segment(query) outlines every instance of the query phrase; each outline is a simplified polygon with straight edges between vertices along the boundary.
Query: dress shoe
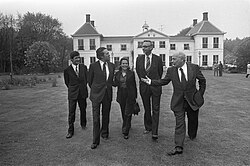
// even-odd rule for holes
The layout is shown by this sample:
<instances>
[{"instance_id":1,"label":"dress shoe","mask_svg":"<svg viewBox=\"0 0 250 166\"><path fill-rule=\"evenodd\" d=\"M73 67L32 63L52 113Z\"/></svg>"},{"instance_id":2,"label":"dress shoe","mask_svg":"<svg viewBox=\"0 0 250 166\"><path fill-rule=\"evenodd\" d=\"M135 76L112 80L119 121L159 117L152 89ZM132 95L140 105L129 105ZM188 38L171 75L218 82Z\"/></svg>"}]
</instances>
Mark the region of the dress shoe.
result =
<instances>
[{"instance_id":1,"label":"dress shoe","mask_svg":"<svg viewBox=\"0 0 250 166\"><path fill-rule=\"evenodd\" d=\"M71 138L73 135L73 133L68 133L66 136L67 139Z\"/></svg>"},{"instance_id":2,"label":"dress shoe","mask_svg":"<svg viewBox=\"0 0 250 166\"><path fill-rule=\"evenodd\" d=\"M151 132L150 130L144 130L143 134L147 134Z\"/></svg>"},{"instance_id":3,"label":"dress shoe","mask_svg":"<svg viewBox=\"0 0 250 166\"><path fill-rule=\"evenodd\" d=\"M183 149L180 147L175 147L174 149L167 153L170 157L171 156L178 154L182 154L183 153Z\"/></svg>"},{"instance_id":4,"label":"dress shoe","mask_svg":"<svg viewBox=\"0 0 250 166\"><path fill-rule=\"evenodd\" d=\"M123 137L124 139L128 139L130 137L128 135L124 135Z\"/></svg>"},{"instance_id":5,"label":"dress shoe","mask_svg":"<svg viewBox=\"0 0 250 166\"><path fill-rule=\"evenodd\" d=\"M193 137L189 136L190 140L194 141L193 140L197 137Z\"/></svg>"},{"instance_id":6,"label":"dress shoe","mask_svg":"<svg viewBox=\"0 0 250 166\"><path fill-rule=\"evenodd\" d=\"M152 139L153 141L157 141L158 137L157 135L152 135Z\"/></svg>"},{"instance_id":7,"label":"dress shoe","mask_svg":"<svg viewBox=\"0 0 250 166\"><path fill-rule=\"evenodd\" d=\"M108 140L108 137L101 137L105 140Z\"/></svg>"},{"instance_id":8,"label":"dress shoe","mask_svg":"<svg viewBox=\"0 0 250 166\"><path fill-rule=\"evenodd\" d=\"M96 149L98 145L99 144L92 144L91 147L91 149Z\"/></svg>"}]
</instances>

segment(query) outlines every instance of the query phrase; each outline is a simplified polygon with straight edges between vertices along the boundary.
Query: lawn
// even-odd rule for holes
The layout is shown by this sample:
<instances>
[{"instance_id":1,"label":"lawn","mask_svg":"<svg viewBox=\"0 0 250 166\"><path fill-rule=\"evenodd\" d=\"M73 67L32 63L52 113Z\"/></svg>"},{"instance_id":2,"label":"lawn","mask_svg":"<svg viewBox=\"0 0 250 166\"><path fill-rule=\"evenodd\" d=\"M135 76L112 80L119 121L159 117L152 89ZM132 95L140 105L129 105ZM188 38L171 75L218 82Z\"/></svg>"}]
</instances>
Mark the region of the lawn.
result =
<instances>
[{"instance_id":1,"label":"lawn","mask_svg":"<svg viewBox=\"0 0 250 166\"><path fill-rule=\"evenodd\" d=\"M62 77L57 79L57 86L53 88L49 82L38 84L32 87L26 88L14 88L10 90L0 90L0 165L78 165L97 166L101 165L126 166L144 165L155 166L159 165L194 166L237 166L250 165L250 78L246 79L244 74L229 74L223 73L223 77L214 77L212 71L202 71L207 80L207 89L205 95L205 105L200 109L199 120L199 129L197 139L192 141L185 139L184 154L170 157L166 153L173 148L174 144L173 140L175 121L174 116L169 107L170 100L172 93L172 89L171 85L164 86L161 101L161 107L158 142L152 142L150 135L143 135L143 112L141 98L138 100L141 107L141 111L138 116L133 116L130 137L128 140L123 139L121 131L121 116L119 106L117 102L113 99L110 121L110 140L102 140L97 149L92 150L90 146L92 142L92 122L91 103L88 98L87 117L88 122L86 130L82 130L79 124L79 111L77 108L77 113L75 127L75 135L70 139L66 139L67 129L67 117L68 113L67 98L67 90ZM114 98L116 97L114 88Z\"/></svg>"}]
</instances>

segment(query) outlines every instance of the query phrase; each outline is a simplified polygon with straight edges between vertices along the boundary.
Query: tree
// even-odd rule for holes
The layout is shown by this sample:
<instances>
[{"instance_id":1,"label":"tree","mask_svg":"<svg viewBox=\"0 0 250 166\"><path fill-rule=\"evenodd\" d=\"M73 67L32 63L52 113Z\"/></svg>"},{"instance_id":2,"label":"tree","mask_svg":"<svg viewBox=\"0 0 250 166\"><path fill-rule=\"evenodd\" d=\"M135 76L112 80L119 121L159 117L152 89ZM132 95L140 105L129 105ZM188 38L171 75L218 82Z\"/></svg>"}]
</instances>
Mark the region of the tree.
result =
<instances>
[{"instance_id":1,"label":"tree","mask_svg":"<svg viewBox=\"0 0 250 166\"><path fill-rule=\"evenodd\" d=\"M235 50L235 54L237 57L237 61L236 59L237 65L240 71L246 71L246 67L247 65L250 61L250 37L246 37L248 38L244 38L237 48L236 52Z\"/></svg>"},{"instance_id":2,"label":"tree","mask_svg":"<svg viewBox=\"0 0 250 166\"><path fill-rule=\"evenodd\" d=\"M42 72L46 74L50 73L53 70L57 67L58 67L58 58L56 49L50 44L47 42L36 42L30 46L25 55L26 58L25 63L27 67L33 71L38 72Z\"/></svg>"},{"instance_id":3,"label":"tree","mask_svg":"<svg viewBox=\"0 0 250 166\"><path fill-rule=\"evenodd\" d=\"M65 33L62 30L61 25L62 25L58 20L58 19L53 18L49 15L47 15L40 13L32 13L28 12L23 16L19 15L19 19L18 26L20 30L19 29L18 38L18 42L19 54L23 54L24 55L29 46L35 42L40 41L46 41L53 45L57 51L59 57L56 59L59 61L58 63L60 67L58 70L62 70L64 68L65 62L65 58L67 54L67 52L71 51L73 48L72 49L73 42L71 38L67 37Z\"/></svg>"},{"instance_id":4,"label":"tree","mask_svg":"<svg viewBox=\"0 0 250 166\"><path fill-rule=\"evenodd\" d=\"M14 50L13 48L15 48L15 41L14 39L17 33L15 27L15 20L13 16L11 15L3 15L1 12L0 14L0 54L0 72L4 72L11 71L12 57Z\"/></svg>"}]
</instances>

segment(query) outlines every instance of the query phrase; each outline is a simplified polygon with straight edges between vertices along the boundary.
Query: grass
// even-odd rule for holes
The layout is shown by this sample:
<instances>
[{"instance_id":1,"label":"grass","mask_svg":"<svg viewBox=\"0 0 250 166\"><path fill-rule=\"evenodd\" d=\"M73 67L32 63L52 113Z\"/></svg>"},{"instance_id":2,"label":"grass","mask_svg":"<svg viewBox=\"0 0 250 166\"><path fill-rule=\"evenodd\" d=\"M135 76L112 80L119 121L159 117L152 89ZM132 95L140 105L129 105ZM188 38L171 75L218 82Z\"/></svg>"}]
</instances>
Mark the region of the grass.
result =
<instances>
[{"instance_id":1,"label":"grass","mask_svg":"<svg viewBox=\"0 0 250 166\"><path fill-rule=\"evenodd\" d=\"M161 108L159 130L159 139L158 143L151 141L151 136L142 134L144 129L143 122L143 109L141 99L138 100L141 107L141 111L138 116L133 116L130 137L128 140L123 139L121 131L121 116L119 106L115 100L115 88L114 91L114 99L112 103L110 122L110 139L106 141L103 139L96 150L89 149L92 142L92 121L91 102L87 98L87 130L81 130L79 123L79 110L77 109L75 128L75 135L69 140L65 138L67 131L67 114L68 116L67 90L62 78L57 78L57 86L52 88L51 83L38 84L32 88L22 88L7 90L0 90L0 165L88 165L86 166L111 165L129 166L140 165L159 165L194 166L199 165L212 166L216 165L235 166L250 165L250 131L249 127L250 123L250 116L249 112L250 108L250 80L245 78L245 74L224 74L223 77L214 77L212 71L202 71L207 79L207 89L205 95L205 105L200 109L199 120L199 129L196 141L185 140L184 153L181 155L170 157L165 154L174 147L173 139L175 122L174 116L169 107L172 91L171 85L164 86L161 101Z\"/></svg>"}]
</instances>

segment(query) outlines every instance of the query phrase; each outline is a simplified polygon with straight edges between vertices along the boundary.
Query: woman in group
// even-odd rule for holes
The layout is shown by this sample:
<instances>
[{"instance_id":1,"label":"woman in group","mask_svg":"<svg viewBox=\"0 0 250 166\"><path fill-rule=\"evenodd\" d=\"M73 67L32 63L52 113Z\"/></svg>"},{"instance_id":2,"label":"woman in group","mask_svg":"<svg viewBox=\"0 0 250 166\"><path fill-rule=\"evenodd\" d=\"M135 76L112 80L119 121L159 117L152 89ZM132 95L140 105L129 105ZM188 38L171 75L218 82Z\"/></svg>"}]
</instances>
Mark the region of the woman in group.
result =
<instances>
[{"instance_id":1,"label":"woman in group","mask_svg":"<svg viewBox=\"0 0 250 166\"><path fill-rule=\"evenodd\" d=\"M132 115L134 107L134 103L136 102L137 94L137 90L136 86L135 75L133 71L129 69L129 61L127 58L123 57L120 61L120 65L119 70L115 75L114 80L114 86L118 87L117 93L117 97L116 101L120 104L121 111L123 123L122 124L122 131L124 139L128 139L129 137L129 131L131 127L131 123Z\"/></svg>"}]
</instances>

